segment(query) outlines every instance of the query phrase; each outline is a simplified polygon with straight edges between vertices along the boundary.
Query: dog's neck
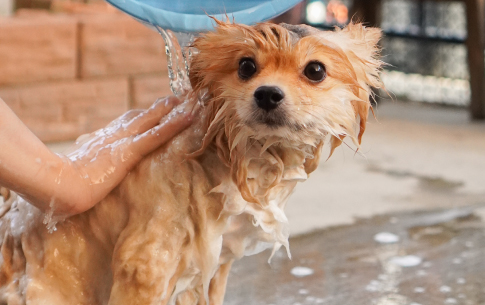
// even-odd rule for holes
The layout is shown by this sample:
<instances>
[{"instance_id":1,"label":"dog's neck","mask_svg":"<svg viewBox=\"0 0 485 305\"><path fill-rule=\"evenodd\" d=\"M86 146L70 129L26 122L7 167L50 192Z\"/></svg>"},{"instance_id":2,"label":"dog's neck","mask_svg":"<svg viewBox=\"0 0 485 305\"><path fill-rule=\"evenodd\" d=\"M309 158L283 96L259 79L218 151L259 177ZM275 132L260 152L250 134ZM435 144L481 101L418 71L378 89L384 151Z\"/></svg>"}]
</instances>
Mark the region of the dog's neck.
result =
<instances>
[{"instance_id":1,"label":"dog's neck","mask_svg":"<svg viewBox=\"0 0 485 305\"><path fill-rule=\"evenodd\" d=\"M219 193L223 195L223 208L219 217L228 219L229 225L224 236L224 249L221 255L222 262L227 254L227 259L236 258L256 253L268 247L273 247L273 253L282 245L288 249L288 239L289 235L288 222L284 210L289 197L297 183L308 179L308 174L316 168L323 143L323 139L317 139L297 141L272 135L259 135L249 127L233 124L230 115L228 119L222 119L206 123L207 131L202 142L202 148L195 154L200 155L217 153L219 158L230 173L226 179L212 189L210 193ZM201 127L207 114L202 108ZM241 230L251 233L241 235Z\"/></svg>"}]
</instances>

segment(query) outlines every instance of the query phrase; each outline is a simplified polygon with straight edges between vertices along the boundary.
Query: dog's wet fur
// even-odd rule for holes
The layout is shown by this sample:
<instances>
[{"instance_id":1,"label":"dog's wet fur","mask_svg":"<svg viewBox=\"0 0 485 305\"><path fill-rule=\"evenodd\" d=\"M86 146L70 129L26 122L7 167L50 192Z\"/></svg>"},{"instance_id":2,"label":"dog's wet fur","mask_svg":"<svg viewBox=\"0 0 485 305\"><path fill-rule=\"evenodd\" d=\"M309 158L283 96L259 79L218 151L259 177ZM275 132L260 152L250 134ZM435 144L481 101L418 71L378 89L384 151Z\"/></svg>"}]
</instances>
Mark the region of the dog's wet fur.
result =
<instances>
[{"instance_id":1,"label":"dog's wet fur","mask_svg":"<svg viewBox=\"0 0 485 305\"><path fill-rule=\"evenodd\" d=\"M358 147L365 129L370 103L371 88L381 88L377 43L381 35L380 30L355 24L333 31L320 31L308 26L278 25L267 23L249 26L217 21L216 31L201 35L194 43L195 53L190 66L190 78L193 89L192 100L200 98L197 119L193 125L173 140L142 160L112 192L91 210L69 218L57 225L57 231L50 234L42 222L44 214L14 194L5 203L6 210L0 221L1 250L0 271L0 304L109 304L113 305L132 304L222 304L228 274L233 260L271 248L274 252L281 246L288 248L288 228L284 207L297 182L304 181L318 165L324 142L331 146L331 151L341 144L344 137L349 137Z\"/></svg>"}]
</instances>

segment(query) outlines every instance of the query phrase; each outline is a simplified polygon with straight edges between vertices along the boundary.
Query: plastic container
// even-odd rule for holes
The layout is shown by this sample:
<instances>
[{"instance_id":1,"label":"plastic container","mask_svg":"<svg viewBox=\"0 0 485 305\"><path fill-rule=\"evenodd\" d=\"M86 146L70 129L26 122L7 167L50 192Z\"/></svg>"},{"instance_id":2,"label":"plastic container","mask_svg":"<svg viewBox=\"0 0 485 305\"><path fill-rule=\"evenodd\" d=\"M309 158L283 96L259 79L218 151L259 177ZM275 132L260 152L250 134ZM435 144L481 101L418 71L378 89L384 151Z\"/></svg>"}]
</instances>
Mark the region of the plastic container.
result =
<instances>
[{"instance_id":1,"label":"plastic container","mask_svg":"<svg viewBox=\"0 0 485 305\"><path fill-rule=\"evenodd\" d=\"M232 1L224 0L191 0L187 1L175 0L107 0L109 3L140 21L150 27L158 27L171 30L175 32L198 32L209 31L213 29L214 23L207 15L209 15L221 20L224 19L226 14L230 19L234 18L237 23L252 24L270 19L279 15L286 11L302 0L236 0Z\"/></svg>"}]
</instances>

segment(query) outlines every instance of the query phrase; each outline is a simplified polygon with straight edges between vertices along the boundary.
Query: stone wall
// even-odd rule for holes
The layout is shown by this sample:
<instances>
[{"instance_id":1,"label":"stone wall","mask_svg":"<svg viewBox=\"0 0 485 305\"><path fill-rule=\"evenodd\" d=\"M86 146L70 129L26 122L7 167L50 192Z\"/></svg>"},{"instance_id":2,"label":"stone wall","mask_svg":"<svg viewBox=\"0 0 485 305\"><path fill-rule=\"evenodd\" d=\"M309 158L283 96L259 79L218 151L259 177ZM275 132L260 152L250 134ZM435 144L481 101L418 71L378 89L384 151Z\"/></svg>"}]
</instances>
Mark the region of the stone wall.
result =
<instances>
[{"instance_id":1,"label":"stone wall","mask_svg":"<svg viewBox=\"0 0 485 305\"><path fill-rule=\"evenodd\" d=\"M100 4L95 7L70 7L61 13L24 11L13 17L0 19L0 96L38 137L45 142L72 140L82 134L96 130L131 108L146 108L154 102L156 98L170 94L163 40L158 34L135 21L129 16L119 13L105 4Z\"/></svg>"}]
</instances>

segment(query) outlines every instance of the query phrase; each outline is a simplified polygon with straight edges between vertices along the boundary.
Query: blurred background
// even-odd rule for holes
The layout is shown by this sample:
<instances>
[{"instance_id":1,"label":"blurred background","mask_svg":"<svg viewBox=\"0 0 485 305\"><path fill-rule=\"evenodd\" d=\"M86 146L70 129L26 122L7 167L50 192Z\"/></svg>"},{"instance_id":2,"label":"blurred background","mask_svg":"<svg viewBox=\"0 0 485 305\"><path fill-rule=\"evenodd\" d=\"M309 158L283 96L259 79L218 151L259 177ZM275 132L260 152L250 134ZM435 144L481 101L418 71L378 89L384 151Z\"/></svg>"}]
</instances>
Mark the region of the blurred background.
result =
<instances>
[{"instance_id":1,"label":"blurred background","mask_svg":"<svg viewBox=\"0 0 485 305\"><path fill-rule=\"evenodd\" d=\"M404 0L307 0L273 21L278 22L305 23L324 29L345 26L351 19L382 28L385 35L381 43L383 59L388 64L381 74L388 92L377 92L376 119L370 117L362 146L357 153L350 143L341 147L313 173L310 179L298 187L287 208L292 240L293 261L289 261L282 251L278 252L271 265L267 265L268 252L238 262L231 275L225 304L286 305L320 304L385 305L485 304L485 223L485 135L484 30L485 0L444 1ZM61 151L78 136L103 126L129 109L147 107L159 97L170 94L163 43L160 36L101 1L33 0L0 0L0 74L0 96L29 127L55 151Z\"/></svg>"},{"instance_id":2,"label":"blurred background","mask_svg":"<svg viewBox=\"0 0 485 305\"><path fill-rule=\"evenodd\" d=\"M158 97L169 94L162 42L157 34L145 28L100 0L73 1L63 0L0 0L0 42L0 95L41 139L48 142L71 140L79 135L96 129L129 108L145 107ZM469 119L485 119L485 89L483 54L484 50L484 1L366 0L307 0L275 20L291 23L305 23L324 29L331 29L335 26L344 26L352 19L374 26L380 26L385 34L381 43L383 60L388 64L382 76L388 92L380 92L379 96L387 99L444 105L468 110Z\"/></svg>"}]
</instances>

